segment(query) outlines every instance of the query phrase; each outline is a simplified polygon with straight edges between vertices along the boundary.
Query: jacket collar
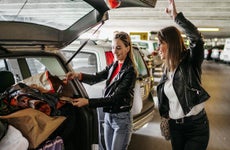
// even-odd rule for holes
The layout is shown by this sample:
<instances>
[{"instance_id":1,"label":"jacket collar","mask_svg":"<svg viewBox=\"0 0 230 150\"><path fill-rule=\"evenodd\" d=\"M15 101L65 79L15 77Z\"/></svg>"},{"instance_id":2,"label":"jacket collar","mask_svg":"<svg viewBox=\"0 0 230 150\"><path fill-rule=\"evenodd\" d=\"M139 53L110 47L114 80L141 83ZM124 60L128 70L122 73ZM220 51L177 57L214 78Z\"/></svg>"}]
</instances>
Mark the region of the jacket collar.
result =
<instances>
[{"instance_id":1,"label":"jacket collar","mask_svg":"<svg viewBox=\"0 0 230 150\"><path fill-rule=\"evenodd\" d=\"M119 72L110 83L109 79L110 79L113 72L116 68L118 65L118 61L116 61L114 62L109 70L108 78L107 79L106 84L109 85L110 85L115 82L119 80L125 71L130 67L131 67L132 62L131 61L129 57L127 56L124 62L120 71Z\"/></svg>"}]
</instances>

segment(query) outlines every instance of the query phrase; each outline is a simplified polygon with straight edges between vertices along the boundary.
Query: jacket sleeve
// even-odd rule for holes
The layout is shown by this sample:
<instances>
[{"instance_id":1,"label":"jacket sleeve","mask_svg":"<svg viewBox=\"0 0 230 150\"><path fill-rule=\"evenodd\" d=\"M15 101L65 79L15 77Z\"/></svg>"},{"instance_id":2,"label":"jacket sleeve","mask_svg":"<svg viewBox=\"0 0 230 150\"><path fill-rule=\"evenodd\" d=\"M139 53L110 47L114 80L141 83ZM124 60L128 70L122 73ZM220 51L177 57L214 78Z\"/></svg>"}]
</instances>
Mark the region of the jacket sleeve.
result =
<instances>
[{"instance_id":1,"label":"jacket sleeve","mask_svg":"<svg viewBox=\"0 0 230 150\"><path fill-rule=\"evenodd\" d=\"M100 72L98 72L94 74L90 74L82 73L82 79L81 81L90 85L92 85L100 82L106 80L108 76L109 68L111 66L107 66L105 69Z\"/></svg>"},{"instance_id":2,"label":"jacket sleeve","mask_svg":"<svg viewBox=\"0 0 230 150\"><path fill-rule=\"evenodd\" d=\"M115 107L124 106L130 105L130 102L133 98L133 90L136 79L136 75L132 66L131 68L127 70L122 78L116 82L112 86L108 95L104 95L106 96L102 98L95 98L89 99L89 106L92 107L98 107L111 106Z\"/></svg>"},{"instance_id":3,"label":"jacket sleeve","mask_svg":"<svg viewBox=\"0 0 230 150\"><path fill-rule=\"evenodd\" d=\"M204 58L204 42L200 32L198 31L197 27L193 25L190 21L185 18L182 12L181 12L176 16L175 21L184 31L186 35L189 39L189 45L188 49L190 50L190 57L193 65L200 68Z\"/></svg>"}]
</instances>

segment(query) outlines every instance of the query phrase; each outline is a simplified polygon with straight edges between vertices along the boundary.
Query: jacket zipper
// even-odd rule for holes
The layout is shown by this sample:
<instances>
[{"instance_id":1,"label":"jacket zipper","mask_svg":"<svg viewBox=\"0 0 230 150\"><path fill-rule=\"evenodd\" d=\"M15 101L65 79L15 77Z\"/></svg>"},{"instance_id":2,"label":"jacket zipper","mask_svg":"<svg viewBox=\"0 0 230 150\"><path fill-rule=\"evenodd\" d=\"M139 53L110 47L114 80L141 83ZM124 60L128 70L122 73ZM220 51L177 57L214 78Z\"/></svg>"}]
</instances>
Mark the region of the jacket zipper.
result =
<instances>
[{"instance_id":1,"label":"jacket zipper","mask_svg":"<svg viewBox=\"0 0 230 150\"><path fill-rule=\"evenodd\" d=\"M192 91L196 92L197 95L199 95L201 91L195 88L191 87L189 87L187 86L188 89Z\"/></svg>"},{"instance_id":2,"label":"jacket zipper","mask_svg":"<svg viewBox=\"0 0 230 150\"><path fill-rule=\"evenodd\" d=\"M184 81L185 91L187 87L189 89L191 88L188 86L186 81L185 81L183 72L181 68L181 67L178 66L180 71L182 75L182 77ZM186 93L188 92L185 92L185 98L187 106L191 109L189 106L188 99L187 100L188 95ZM190 73L189 74L190 76Z\"/></svg>"}]
</instances>

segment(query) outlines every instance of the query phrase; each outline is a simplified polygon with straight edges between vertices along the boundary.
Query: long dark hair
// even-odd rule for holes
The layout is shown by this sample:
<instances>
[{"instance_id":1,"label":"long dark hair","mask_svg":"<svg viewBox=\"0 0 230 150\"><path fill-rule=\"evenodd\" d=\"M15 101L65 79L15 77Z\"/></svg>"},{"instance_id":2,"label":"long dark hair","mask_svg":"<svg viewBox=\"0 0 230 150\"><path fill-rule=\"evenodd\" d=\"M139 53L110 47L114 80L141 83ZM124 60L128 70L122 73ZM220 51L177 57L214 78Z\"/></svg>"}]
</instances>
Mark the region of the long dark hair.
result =
<instances>
[{"instance_id":1,"label":"long dark hair","mask_svg":"<svg viewBox=\"0 0 230 150\"><path fill-rule=\"evenodd\" d=\"M160 42L166 42L168 46L168 50L166 56L166 67L172 71L173 70L178 66L181 60L182 55L185 50L186 52L186 47L183 39L181 35L181 33L177 28L173 26L169 26L169 27L164 28L159 31L157 35Z\"/></svg>"}]
</instances>

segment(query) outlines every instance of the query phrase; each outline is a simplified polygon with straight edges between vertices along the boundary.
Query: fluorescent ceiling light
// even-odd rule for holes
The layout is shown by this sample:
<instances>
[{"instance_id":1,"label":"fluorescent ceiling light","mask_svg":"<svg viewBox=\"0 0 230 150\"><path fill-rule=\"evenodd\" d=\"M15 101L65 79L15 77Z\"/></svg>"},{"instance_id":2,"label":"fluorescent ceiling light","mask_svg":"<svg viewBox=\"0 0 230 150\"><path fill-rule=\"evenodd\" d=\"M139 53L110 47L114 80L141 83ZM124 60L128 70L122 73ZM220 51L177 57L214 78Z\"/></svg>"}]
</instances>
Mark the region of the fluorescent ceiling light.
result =
<instances>
[{"instance_id":1,"label":"fluorescent ceiling light","mask_svg":"<svg viewBox=\"0 0 230 150\"><path fill-rule=\"evenodd\" d=\"M219 28L198 28L199 31L212 31L210 32L214 31L213 32L219 31Z\"/></svg>"}]
</instances>

